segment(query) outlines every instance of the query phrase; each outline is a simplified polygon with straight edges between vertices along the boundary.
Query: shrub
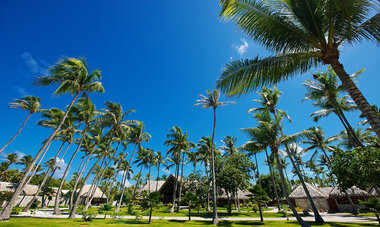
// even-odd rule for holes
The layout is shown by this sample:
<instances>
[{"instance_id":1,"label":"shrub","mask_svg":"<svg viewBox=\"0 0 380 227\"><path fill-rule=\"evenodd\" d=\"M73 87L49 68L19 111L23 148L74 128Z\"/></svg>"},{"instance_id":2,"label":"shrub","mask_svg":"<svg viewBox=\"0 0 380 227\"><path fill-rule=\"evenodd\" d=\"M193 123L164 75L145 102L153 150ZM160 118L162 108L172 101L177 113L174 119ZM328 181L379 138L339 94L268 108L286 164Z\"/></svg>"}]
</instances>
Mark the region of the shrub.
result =
<instances>
[{"instance_id":1,"label":"shrub","mask_svg":"<svg viewBox=\"0 0 380 227\"><path fill-rule=\"evenodd\" d=\"M33 209L37 209L37 207L42 203L40 201L36 200L32 203L32 204L30 208Z\"/></svg>"},{"instance_id":2,"label":"shrub","mask_svg":"<svg viewBox=\"0 0 380 227\"><path fill-rule=\"evenodd\" d=\"M85 211L81 213L82 215L82 219L85 221L89 222L93 220L98 214L98 212L96 211Z\"/></svg>"},{"instance_id":3,"label":"shrub","mask_svg":"<svg viewBox=\"0 0 380 227\"><path fill-rule=\"evenodd\" d=\"M14 207L11 212L11 215L19 215L23 209L22 207Z\"/></svg>"},{"instance_id":4,"label":"shrub","mask_svg":"<svg viewBox=\"0 0 380 227\"><path fill-rule=\"evenodd\" d=\"M283 217L287 217L288 215L288 206L286 205L282 205L281 207L281 211L279 211L280 215L281 213Z\"/></svg>"},{"instance_id":5,"label":"shrub","mask_svg":"<svg viewBox=\"0 0 380 227\"><path fill-rule=\"evenodd\" d=\"M258 205L256 204L252 204L252 210L256 213L259 209Z\"/></svg>"}]
</instances>

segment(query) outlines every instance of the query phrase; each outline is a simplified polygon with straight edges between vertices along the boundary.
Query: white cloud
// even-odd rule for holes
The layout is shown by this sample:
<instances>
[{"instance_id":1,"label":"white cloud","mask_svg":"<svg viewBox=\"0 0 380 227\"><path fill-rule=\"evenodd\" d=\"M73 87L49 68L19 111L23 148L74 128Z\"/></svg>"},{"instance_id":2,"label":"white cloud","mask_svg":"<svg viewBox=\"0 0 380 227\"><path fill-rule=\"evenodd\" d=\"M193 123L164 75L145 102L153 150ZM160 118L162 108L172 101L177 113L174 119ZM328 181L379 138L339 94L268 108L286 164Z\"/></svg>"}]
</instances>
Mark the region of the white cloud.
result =
<instances>
[{"instance_id":1,"label":"white cloud","mask_svg":"<svg viewBox=\"0 0 380 227\"><path fill-rule=\"evenodd\" d=\"M46 74L47 72L47 66L48 64L44 61L40 60L39 62L36 61L29 52L23 52L25 53L21 54L21 58L23 59L25 63L28 67L31 72L34 73Z\"/></svg>"},{"instance_id":2,"label":"white cloud","mask_svg":"<svg viewBox=\"0 0 380 227\"><path fill-rule=\"evenodd\" d=\"M12 88L20 94L20 96L24 97L27 96L28 96L31 94L23 88L19 86L14 87Z\"/></svg>"},{"instance_id":3,"label":"white cloud","mask_svg":"<svg viewBox=\"0 0 380 227\"><path fill-rule=\"evenodd\" d=\"M249 47L249 45L247 41L243 39L241 39L241 42L244 44L238 45L235 44L233 45L236 50L239 54L240 56L244 55L247 51Z\"/></svg>"},{"instance_id":4,"label":"white cloud","mask_svg":"<svg viewBox=\"0 0 380 227\"><path fill-rule=\"evenodd\" d=\"M60 158L56 158L56 163L59 167L54 174L54 177L58 178L62 178L65 171L67 167L67 162L66 164L64 159L61 160Z\"/></svg>"},{"instance_id":5,"label":"white cloud","mask_svg":"<svg viewBox=\"0 0 380 227\"><path fill-rule=\"evenodd\" d=\"M162 171L168 174L171 174L171 171L165 168L163 168Z\"/></svg>"},{"instance_id":6,"label":"white cloud","mask_svg":"<svg viewBox=\"0 0 380 227\"><path fill-rule=\"evenodd\" d=\"M18 154L18 159L20 159L24 157L25 155L26 154L18 150L17 150L14 152L17 156Z\"/></svg>"},{"instance_id":7,"label":"white cloud","mask_svg":"<svg viewBox=\"0 0 380 227\"><path fill-rule=\"evenodd\" d=\"M130 187L131 185L128 179L127 178L125 185L125 187Z\"/></svg>"}]
</instances>

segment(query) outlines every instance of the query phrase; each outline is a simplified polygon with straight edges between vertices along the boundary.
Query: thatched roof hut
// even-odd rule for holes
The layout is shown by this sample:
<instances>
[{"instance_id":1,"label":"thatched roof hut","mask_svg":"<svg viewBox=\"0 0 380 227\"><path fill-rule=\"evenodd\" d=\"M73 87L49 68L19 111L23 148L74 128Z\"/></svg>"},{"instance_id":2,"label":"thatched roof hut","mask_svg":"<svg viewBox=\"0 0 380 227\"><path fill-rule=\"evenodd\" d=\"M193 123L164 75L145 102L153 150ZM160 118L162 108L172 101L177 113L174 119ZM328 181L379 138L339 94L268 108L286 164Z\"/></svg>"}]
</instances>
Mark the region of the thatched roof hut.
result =
<instances>
[{"instance_id":1,"label":"thatched roof hut","mask_svg":"<svg viewBox=\"0 0 380 227\"><path fill-rule=\"evenodd\" d=\"M99 189L101 188L96 187L94 197L92 198L104 198L102 199L107 198L105 194L106 193L104 193ZM91 190L91 185L85 185L83 190L80 196L83 197L87 197L89 193L90 188Z\"/></svg>"},{"instance_id":2,"label":"thatched roof hut","mask_svg":"<svg viewBox=\"0 0 380 227\"><path fill-rule=\"evenodd\" d=\"M157 187L157 191L159 191L162 186L165 182L166 181L151 181L150 184L150 189L149 187L149 183L147 182L142 188L138 189L138 192L148 191L153 192L155 192Z\"/></svg>"},{"instance_id":3,"label":"thatched roof hut","mask_svg":"<svg viewBox=\"0 0 380 227\"><path fill-rule=\"evenodd\" d=\"M342 191L337 187L336 187L331 191L330 196L339 197L346 197L347 195L350 196L361 196L368 197L369 195L369 193L355 186L352 186L352 187L346 190L345 189L345 193Z\"/></svg>"},{"instance_id":4,"label":"thatched roof hut","mask_svg":"<svg viewBox=\"0 0 380 227\"><path fill-rule=\"evenodd\" d=\"M328 198L329 196L329 192L333 189L329 187L323 189L315 187L310 184L306 182L305 183L307 188L312 198ZM289 196L290 198L295 199L307 198L307 196L301 183Z\"/></svg>"}]
</instances>

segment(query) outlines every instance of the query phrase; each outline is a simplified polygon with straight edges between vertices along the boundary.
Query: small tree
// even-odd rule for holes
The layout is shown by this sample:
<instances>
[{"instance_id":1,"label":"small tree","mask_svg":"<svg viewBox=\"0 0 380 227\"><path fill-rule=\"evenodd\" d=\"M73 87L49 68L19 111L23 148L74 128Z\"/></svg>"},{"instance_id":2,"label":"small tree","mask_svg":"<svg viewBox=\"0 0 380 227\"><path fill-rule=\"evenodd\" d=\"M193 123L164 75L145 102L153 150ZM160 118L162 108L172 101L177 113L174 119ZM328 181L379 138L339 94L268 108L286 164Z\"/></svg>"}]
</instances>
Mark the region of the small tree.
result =
<instances>
[{"instance_id":1,"label":"small tree","mask_svg":"<svg viewBox=\"0 0 380 227\"><path fill-rule=\"evenodd\" d=\"M187 203L189 208L188 209L188 215L189 219L188 219L190 222L191 218L191 210L192 206L196 205L198 201L198 199L196 195L191 192L187 192L184 198L185 202Z\"/></svg>"},{"instance_id":2,"label":"small tree","mask_svg":"<svg viewBox=\"0 0 380 227\"><path fill-rule=\"evenodd\" d=\"M106 217L107 213L111 211L113 207L112 206L111 204L106 204L102 205L99 209L99 211L104 211L105 214L104 219L106 219Z\"/></svg>"},{"instance_id":3,"label":"small tree","mask_svg":"<svg viewBox=\"0 0 380 227\"><path fill-rule=\"evenodd\" d=\"M269 198L265 192L260 186L261 185L256 185L252 188L248 190L253 194L249 195L251 197L251 201L252 200L256 203L259 209L260 215L260 219L261 223L264 223L262 212L262 211L261 207L266 205L264 203L270 200L269 199Z\"/></svg>"},{"instance_id":4,"label":"small tree","mask_svg":"<svg viewBox=\"0 0 380 227\"><path fill-rule=\"evenodd\" d=\"M360 204L364 205L366 207L363 210L374 213L380 225L380 220L379 216L380 210L380 200L377 198L371 198L367 200L369 201L360 201Z\"/></svg>"},{"instance_id":5,"label":"small tree","mask_svg":"<svg viewBox=\"0 0 380 227\"><path fill-rule=\"evenodd\" d=\"M161 206L162 204L160 201L160 200L162 197L163 196L159 193L161 192L149 192L151 193L146 192L143 194L144 200L144 201L141 205L142 208L145 209L149 209L149 225L151 222L151 218L153 210L153 208L155 208Z\"/></svg>"}]
</instances>

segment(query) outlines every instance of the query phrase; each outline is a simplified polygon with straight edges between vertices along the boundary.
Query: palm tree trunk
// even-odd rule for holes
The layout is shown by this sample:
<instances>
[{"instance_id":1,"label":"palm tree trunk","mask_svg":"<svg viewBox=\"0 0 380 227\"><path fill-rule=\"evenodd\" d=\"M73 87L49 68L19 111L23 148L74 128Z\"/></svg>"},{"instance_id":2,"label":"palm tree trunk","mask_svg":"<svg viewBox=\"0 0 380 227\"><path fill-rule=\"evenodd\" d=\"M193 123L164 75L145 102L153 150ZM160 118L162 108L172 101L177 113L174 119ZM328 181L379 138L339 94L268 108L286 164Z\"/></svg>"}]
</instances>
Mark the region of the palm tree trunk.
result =
<instances>
[{"instance_id":1,"label":"palm tree trunk","mask_svg":"<svg viewBox=\"0 0 380 227\"><path fill-rule=\"evenodd\" d=\"M70 200L72 201L74 200L74 196L76 192L77 187L80 180L81 179L84 172L87 167L88 164L91 158L91 157L95 150L97 146L95 143L94 146L92 150L88 156L88 157L85 164L81 170L80 170L78 175L75 181L74 186L72 192L72 194L70 196ZM72 207L72 204L71 205Z\"/></svg>"},{"instance_id":2,"label":"palm tree trunk","mask_svg":"<svg viewBox=\"0 0 380 227\"><path fill-rule=\"evenodd\" d=\"M60 160L55 167L51 174L46 183L43 187L44 188L42 196L42 200L41 207L46 208L47 206L47 204L45 204L45 196L47 192L47 191L50 181L53 177L61 162L65 156L72 142L70 141L68 144L67 149L66 147L65 151Z\"/></svg>"},{"instance_id":3,"label":"palm tree trunk","mask_svg":"<svg viewBox=\"0 0 380 227\"><path fill-rule=\"evenodd\" d=\"M32 179L36 173L44 157L49 149L52 142L51 142L45 150L35 167L32 173L27 180L23 187L24 187L29 184Z\"/></svg>"},{"instance_id":4,"label":"palm tree trunk","mask_svg":"<svg viewBox=\"0 0 380 227\"><path fill-rule=\"evenodd\" d=\"M173 187L173 193L172 202L172 206L169 211L169 213L174 213L174 209L176 200L177 189L178 185L178 181L179 167L179 162L177 165L176 163L175 179L175 181Z\"/></svg>"},{"instance_id":5,"label":"palm tree trunk","mask_svg":"<svg viewBox=\"0 0 380 227\"><path fill-rule=\"evenodd\" d=\"M106 155L104 155L104 158L103 156L102 161L99 167L99 171L95 174L94 178L88 191L87 190L87 195L84 202L85 208L84 206L83 211L87 211L88 207L87 205L90 199L90 197L94 188L95 183L97 182L99 174L100 174L100 170L104 163L106 159Z\"/></svg>"},{"instance_id":6,"label":"palm tree trunk","mask_svg":"<svg viewBox=\"0 0 380 227\"><path fill-rule=\"evenodd\" d=\"M304 221L295 209L293 205L290 200L284 177L283 170L281 165L277 165L278 171L279 169L280 178L284 194L285 197L289 206L297 220L301 226L302 227L310 227L310 225ZM274 153L278 164L279 162L280 164L280 160L278 156L278 152Z\"/></svg>"},{"instance_id":7,"label":"palm tree trunk","mask_svg":"<svg viewBox=\"0 0 380 227\"><path fill-rule=\"evenodd\" d=\"M355 132L348 121L338 102L334 99L333 101L338 113L336 113L338 116L340 120L346 129L349 139L351 139L354 144L356 144L356 146L364 147L363 145L357 136Z\"/></svg>"},{"instance_id":8,"label":"palm tree trunk","mask_svg":"<svg viewBox=\"0 0 380 227\"><path fill-rule=\"evenodd\" d=\"M210 209L210 184L208 181L207 189L207 206L206 211L208 211L209 213ZM209 180L208 172L207 167L207 163L205 163L205 172L208 180Z\"/></svg>"},{"instance_id":9,"label":"palm tree trunk","mask_svg":"<svg viewBox=\"0 0 380 227\"><path fill-rule=\"evenodd\" d=\"M160 176L160 164L158 164L158 171L157 169L158 173L156 185L156 193L158 190L158 180Z\"/></svg>"},{"instance_id":10,"label":"palm tree trunk","mask_svg":"<svg viewBox=\"0 0 380 227\"><path fill-rule=\"evenodd\" d=\"M27 212L30 208L34 201L35 201L43 186L46 182L50 173L50 172L52 169L52 167L49 167L46 174L45 175L43 179L43 180L39 186L37 191L33 198L32 198L23 210L23 212ZM56 160L60 153L63 147L66 142L65 140L64 140L57 153L55 157L54 156L54 160Z\"/></svg>"},{"instance_id":11,"label":"palm tree trunk","mask_svg":"<svg viewBox=\"0 0 380 227\"><path fill-rule=\"evenodd\" d=\"M215 163L214 144L215 131L216 125L216 108L213 108L214 120L212 137L211 150L211 157L212 175L212 192L213 210L213 218L212 222L215 226L216 225L220 222L218 220L217 209L216 190L215 167Z\"/></svg>"},{"instance_id":12,"label":"palm tree trunk","mask_svg":"<svg viewBox=\"0 0 380 227\"><path fill-rule=\"evenodd\" d=\"M375 111L367 101L363 95L352 80L345 70L343 66L339 61L338 56L337 58L333 58L329 63L340 79L342 83L356 104L368 121L378 137L380 138L380 119L377 115Z\"/></svg>"},{"instance_id":13,"label":"palm tree trunk","mask_svg":"<svg viewBox=\"0 0 380 227\"><path fill-rule=\"evenodd\" d=\"M137 146L141 143L137 142L132 153L127 166L126 170L127 172L124 177L125 178L122 187L120 199L117 207L115 211L115 213L119 212L121 204L122 201L125 188L125 183L127 179L129 168L134 154L137 147Z\"/></svg>"},{"instance_id":14,"label":"palm tree trunk","mask_svg":"<svg viewBox=\"0 0 380 227\"><path fill-rule=\"evenodd\" d=\"M138 175L140 177L138 177L133 191L132 198L132 203L135 199L135 198L138 186L141 178L141 174L143 166L142 164Z\"/></svg>"},{"instance_id":15,"label":"palm tree trunk","mask_svg":"<svg viewBox=\"0 0 380 227\"><path fill-rule=\"evenodd\" d=\"M7 144L6 144L0 149L0 153L14 140L21 131L23 127L24 127L26 123L29 119L31 117L32 113L29 113L29 114L26 119L25 119L23 123L19 129L16 133Z\"/></svg>"},{"instance_id":16,"label":"palm tree trunk","mask_svg":"<svg viewBox=\"0 0 380 227\"><path fill-rule=\"evenodd\" d=\"M56 194L55 203L53 214L57 215L61 214L60 210L59 209L59 203L60 195L63 185L65 181L65 177L67 176L69 169L78 151L82 144L85 137L87 131L88 125L86 124L85 128L84 128L82 137L78 145L71 158L63 175L61 181L60 185Z\"/></svg>"},{"instance_id":17,"label":"palm tree trunk","mask_svg":"<svg viewBox=\"0 0 380 227\"><path fill-rule=\"evenodd\" d=\"M75 217L75 212L78 204L80 200L80 196L82 193L84 189L86 183L92 173L99 162L105 154L104 154L100 156L99 156L97 160L87 174L84 180L84 182L78 193L78 196L76 198L72 208L70 212L69 219L74 219Z\"/></svg>"},{"instance_id":18,"label":"palm tree trunk","mask_svg":"<svg viewBox=\"0 0 380 227\"><path fill-rule=\"evenodd\" d=\"M86 153L82 158L82 160L78 169L77 173L77 177L76 177L74 182L78 181L77 180L77 178L79 174L84 166L84 161L87 156ZM72 189L72 192L69 199L69 209L71 209L73 202L73 197L75 190L74 186ZM74 185L75 187L75 184Z\"/></svg>"},{"instance_id":19,"label":"palm tree trunk","mask_svg":"<svg viewBox=\"0 0 380 227\"><path fill-rule=\"evenodd\" d=\"M324 223L324 221L322 217L320 215L317 208L316 207L313 199L310 194L308 189L304 181L302 174L301 174L297 165L294 161L292 156L288 148L287 144L285 144L285 149L290 160L295 169L296 173L297 174L305 192L311 206L312 210L314 214L316 224L317 223ZM281 165L281 163L277 164L280 165Z\"/></svg>"},{"instance_id":20,"label":"palm tree trunk","mask_svg":"<svg viewBox=\"0 0 380 227\"><path fill-rule=\"evenodd\" d=\"M179 194L178 201L177 212L181 211L180 210L181 197L182 189L183 175L183 171L184 161L185 151L182 156L181 165L181 174L179 189Z\"/></svg>"},{"instance_id":21,"label":"palm tree trunk","mask_svg":"<svg viewBox=\"0 0 380 227\"><path fill-rule=\"evenodd\" d=\"M258 162L257 159L256 153L253 155L255 156L256 168L255 168L257 171L257 176L258 174L257 179L258 183L260 186L261 187L260 175Z\"/></svg>"},{"instance_id":22,"label":"palm tree trunk","mask_svg":"<svg viewBox=\"0 0 380 227\"><path fill-rule=\"evenodd\" d=\"M267 148L265 148L266 158L267 156L268 164L269 168L272 181L272 183L275 194L278 209L280 212L281 208L279 198L275 182L272 166L271 164L267 150Z\"/></svg>"},{"instance_id":23,"label":"palm tree trunk","mask_svg":"<svg viewBox=\"0 0 380 227\"><path fill-rule=\"evenodd\" d=\"M62 126L64 122L67 117L69 111L80 93L77 92L72 100L65 113L58 126L53 132L44 144L36 155L32 162L21 179L18 184L18 186L7 205L4 209L0 216L0 221L5 221L9 220L10 214L12 210L15 205L18 198L21 192L29 174L32 170L39 157L40 157L47 146L47 145L51 143L51 142Z\"/></svg>"},{"instance_id":24,"label":"palm tree trunk","mask_svg":"<svg viewBox=\"0 0 380 227\"><path fill-rule=\"evenodd\" d=\"M151 176L150 177L151 169L151 165L153 164L149 164L148 177L148 191L150 194L150 189L151 183L150 185L151 182L151 178L150 180Z\"/></svg>"}]
</instances>

